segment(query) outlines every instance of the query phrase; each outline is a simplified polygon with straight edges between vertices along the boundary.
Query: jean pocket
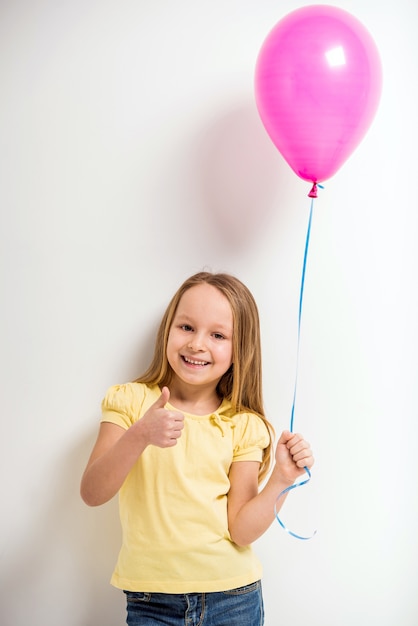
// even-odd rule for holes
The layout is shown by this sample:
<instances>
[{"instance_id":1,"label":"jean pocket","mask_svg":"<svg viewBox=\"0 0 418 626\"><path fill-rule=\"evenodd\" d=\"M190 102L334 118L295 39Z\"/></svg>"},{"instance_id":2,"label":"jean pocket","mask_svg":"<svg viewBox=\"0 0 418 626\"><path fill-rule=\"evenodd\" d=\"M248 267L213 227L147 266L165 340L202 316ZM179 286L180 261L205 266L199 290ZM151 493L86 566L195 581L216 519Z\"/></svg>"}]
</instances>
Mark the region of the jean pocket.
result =
<instances>
[{"instance_id":1,"label":"jean pocket","mask_svg":"<svg viewBox=\"0 0 418 626\"><path fill-rule=\"evenodd\" d=\"M124 590L125 595L126 593L127 602L135 604L136 603L146 603L150 602L151 598L151 593L143 592L135 592Z\"/></svg>"}]
</instances>

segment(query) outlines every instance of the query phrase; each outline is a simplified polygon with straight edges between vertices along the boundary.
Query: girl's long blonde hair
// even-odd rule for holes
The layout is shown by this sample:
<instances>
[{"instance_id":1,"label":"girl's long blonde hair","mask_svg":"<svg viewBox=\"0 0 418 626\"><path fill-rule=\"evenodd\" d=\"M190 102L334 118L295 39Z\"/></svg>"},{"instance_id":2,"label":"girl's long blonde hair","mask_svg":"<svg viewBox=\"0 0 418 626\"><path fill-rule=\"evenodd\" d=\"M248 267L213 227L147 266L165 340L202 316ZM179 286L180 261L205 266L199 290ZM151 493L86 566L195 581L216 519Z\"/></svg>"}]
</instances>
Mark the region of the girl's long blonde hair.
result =
<instances>
[{"instance_id":1,"label":"girl's long blonde hair","mask_svg":"<svg viewBox=\"0 0 418 626\"><path fill-rule=\"evenodd\" d=\"M271 466L274 429L264 415L262 388L262 365L259 315L256 303L249 289L236 277L223 273L199 272L184 281L171 300L162 319L157 333L153 358L149 367L143 375L136 379L137 382L162 386L169 385L173 373L167 359L166 352L169 333L180 299L187 290L204 282L215 287L229 300L233 316L233 363L218 383L217 390L219 396L230 401L235 413L251 412L256 414L265 422L270 434L270 442L264 453L259 474L260 483L268 472Z\"/></svg>"}]
</instances>

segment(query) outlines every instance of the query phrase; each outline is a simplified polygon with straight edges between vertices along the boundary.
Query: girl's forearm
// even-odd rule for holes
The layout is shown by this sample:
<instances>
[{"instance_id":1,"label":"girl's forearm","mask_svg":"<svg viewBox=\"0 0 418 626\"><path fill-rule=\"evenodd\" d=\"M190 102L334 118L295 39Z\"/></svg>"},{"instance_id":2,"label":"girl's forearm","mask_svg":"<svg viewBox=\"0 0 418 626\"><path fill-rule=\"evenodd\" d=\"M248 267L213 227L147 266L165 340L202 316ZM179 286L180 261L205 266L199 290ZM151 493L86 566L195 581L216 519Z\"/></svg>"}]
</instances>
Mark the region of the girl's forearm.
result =
<instances>
[{"instance_id":1,"label":"girl's forearm","mask_svg":"<svg viewBox=\"0 0 418 626\"><path fill-rule=\"evenodd\" d=\"M275 518L275 507L278 512L282 506L288 494L284 494L278 501L277 499L281 492L289 486L289 482L277 481L271 477L264 487L257 495L242 506L229 529L232 540L239 546L245 546L252 543L264 534Z\"/></svg>"},{"instance_id":2,"label":"girl's forearm","mask_svg":"<svg viewBox=\"0 0 418 626\"><path fill-rule=\"evenodd\" d=\"M128 429L114 444L114 445L100 456L89 463L82 477L80 490L81 496L85 503L91 506L98 506L105 503L115 496L121 487L129 472L146 447L145 442L135 436L132 430Z\"/></svg>"}]
</instances>

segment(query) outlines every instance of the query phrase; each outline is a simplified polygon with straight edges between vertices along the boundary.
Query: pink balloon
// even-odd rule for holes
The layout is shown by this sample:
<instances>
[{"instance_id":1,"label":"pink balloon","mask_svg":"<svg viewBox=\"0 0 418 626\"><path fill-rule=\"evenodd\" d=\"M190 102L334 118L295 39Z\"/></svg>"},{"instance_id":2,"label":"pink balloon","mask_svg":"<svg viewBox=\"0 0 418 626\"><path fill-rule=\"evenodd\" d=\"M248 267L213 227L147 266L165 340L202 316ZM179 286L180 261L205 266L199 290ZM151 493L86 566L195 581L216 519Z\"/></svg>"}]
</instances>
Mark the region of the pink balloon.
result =
<instances>
[{"instance_id":1,"label":"pink balloon","mask_svg":"<svg viewBox=\"0 0 418 626\"><path fill-rule=\"evenodd\" d=\"M312 5L294 11L278 22L264 41L257 60L255 76L255 93L257 107L262 121L272 141L293 170L302 179L316 183L326 180L335 174L362 140L370 125L377 109L381 93L382 73L378 50L369 33L359 21L344 10L326 5Z\"/></svg>"}]
</instances>

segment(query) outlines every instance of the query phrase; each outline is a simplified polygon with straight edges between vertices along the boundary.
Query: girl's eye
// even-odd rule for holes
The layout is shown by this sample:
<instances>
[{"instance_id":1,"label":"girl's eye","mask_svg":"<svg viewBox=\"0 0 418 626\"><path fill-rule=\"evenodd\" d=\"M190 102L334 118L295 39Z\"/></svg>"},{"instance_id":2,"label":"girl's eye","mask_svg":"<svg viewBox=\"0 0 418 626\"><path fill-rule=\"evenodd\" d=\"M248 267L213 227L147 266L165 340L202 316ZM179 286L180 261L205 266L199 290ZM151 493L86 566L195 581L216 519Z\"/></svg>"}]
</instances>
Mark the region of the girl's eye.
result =
<instances>
[{"instance_id":1,"label":"girl's eye","mask_svg":"<svg viewBox=\"0 0 418 626\"><path fill-rule=\"evenodd\" d=\"M214 333L214 335L213 335L215 339L219 339L220 340L226 338L220 333Z\"/></svg>"},{"instance_id":2,"label":"girl's eye","mask_svg":"<svg viewBox=\"0 0 418 626\"><path fill-rule=\"evenodd\" d=\"M192 329L192 327L191 326L187 324L183 324L182 326L181 324L181 329L185 331L191 331Z\"/></svg>"}]
</instances>

